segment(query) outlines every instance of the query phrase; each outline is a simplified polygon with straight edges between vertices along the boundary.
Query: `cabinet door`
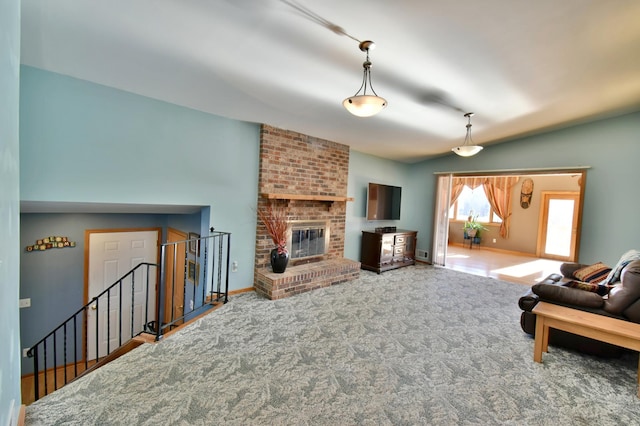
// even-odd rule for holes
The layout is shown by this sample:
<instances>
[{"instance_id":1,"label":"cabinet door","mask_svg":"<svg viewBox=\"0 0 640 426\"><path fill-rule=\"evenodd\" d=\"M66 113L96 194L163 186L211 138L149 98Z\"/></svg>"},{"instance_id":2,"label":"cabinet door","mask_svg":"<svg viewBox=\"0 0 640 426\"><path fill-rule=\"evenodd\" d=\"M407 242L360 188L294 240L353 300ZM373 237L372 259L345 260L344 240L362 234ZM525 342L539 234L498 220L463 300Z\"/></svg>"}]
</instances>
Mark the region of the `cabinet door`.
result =
<instances>
[{"instance_id":1,"label":"cabinet door","mask_svg":"<svg viewBox=\"0 0 640 426\"><path fill-rule=\"evenodd\" d=\"M405 237L404 253L407 258L414 259L415 257L416 235L417 234L406 234Z\"/></svg>"},{"instance_id":2,"label":"cabinet door","mask_svg":"<svg viewBox=\"0 0 640 426\"><path fill-rule=\"evenodd\" d=\"M391 262L394 255L394 239L393 235L383 235L382 240L380 258L380 263L383 264Z\"/></svg>"}]
</instances>

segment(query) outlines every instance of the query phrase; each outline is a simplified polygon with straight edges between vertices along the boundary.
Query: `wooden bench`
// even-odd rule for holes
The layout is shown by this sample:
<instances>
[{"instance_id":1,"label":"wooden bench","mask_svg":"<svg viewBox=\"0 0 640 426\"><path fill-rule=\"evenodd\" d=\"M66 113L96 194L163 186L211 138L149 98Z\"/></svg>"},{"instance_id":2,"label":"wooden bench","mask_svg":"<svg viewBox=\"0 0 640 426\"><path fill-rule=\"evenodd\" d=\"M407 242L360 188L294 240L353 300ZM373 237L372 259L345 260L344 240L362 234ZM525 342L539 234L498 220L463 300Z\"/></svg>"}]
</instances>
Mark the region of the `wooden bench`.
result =
<instances>
[{"instance_id":1,"label":"wooden bench","mask_svg":"<svg viewBox=\"0 0 640 426\"><path fill-rule=\"evenodd\" d=\"M570 308L545 302L538 302L532 311L536 316L536 323L534 347L534 361L542 363L542 352L548 352L549 329L552 328L583 336L640 352L640 324ZM640 399L640 362L639 360L637 386L637 394Z\"/></svg>"}]
</instances>

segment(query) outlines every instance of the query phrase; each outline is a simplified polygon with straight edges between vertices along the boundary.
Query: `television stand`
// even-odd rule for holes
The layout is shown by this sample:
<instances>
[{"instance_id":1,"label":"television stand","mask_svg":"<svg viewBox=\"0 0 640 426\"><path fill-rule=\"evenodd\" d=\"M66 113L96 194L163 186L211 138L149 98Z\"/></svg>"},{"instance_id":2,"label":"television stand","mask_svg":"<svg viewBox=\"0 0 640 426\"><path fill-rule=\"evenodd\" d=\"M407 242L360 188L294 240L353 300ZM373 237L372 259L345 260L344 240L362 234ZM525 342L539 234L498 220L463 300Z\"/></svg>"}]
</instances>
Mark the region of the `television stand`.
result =
<instances>
[{"instance_id":1,"label":"television stand","mask_svg":"<svg viewBox=\"0 0 640 426\"><path fill-rule=\"evenodd\" d=\"M379 274L385 271L415 264L415 249L417 241L417 231L405 230L400 229L393 232L362 231L361 252L361 268L367 270L375 271Z\"/></svg>"}]
</instances>

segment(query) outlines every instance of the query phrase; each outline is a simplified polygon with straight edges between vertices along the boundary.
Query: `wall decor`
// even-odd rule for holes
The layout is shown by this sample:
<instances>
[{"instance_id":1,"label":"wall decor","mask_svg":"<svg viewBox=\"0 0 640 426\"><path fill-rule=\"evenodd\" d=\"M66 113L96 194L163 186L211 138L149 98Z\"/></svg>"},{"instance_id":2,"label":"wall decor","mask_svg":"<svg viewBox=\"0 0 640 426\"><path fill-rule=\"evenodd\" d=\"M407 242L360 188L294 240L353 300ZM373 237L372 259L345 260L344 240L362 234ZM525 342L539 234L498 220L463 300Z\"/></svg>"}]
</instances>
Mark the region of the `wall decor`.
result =
<instances>
[{"instance_id":1,"label":"wall decor","mask_svg":"<svg viewBox=\"0 0 640 426\"><path fill-rule=\"evenodd\" d=\"M43 251L48 249L57 248L68 248L76 247L76 241L69 241L68 237L58 236L50 236L38 239L34 245L30 245L25 248L27 252L39 251Z\"/></svg>"},{"instance_id":2,"label":"wall decor","mask_svg":"<svg viewBox=\"0 0 640 426\"><path fill-rule=\"evenodd\" d=\"M187 269L187 279L192 282L197 286L199 283L199 273L200 265L194 261L192 260L188 260Z\"/></svg>"},{"instance_id":3,"label":"wall decor","mask_svg":"<svg viewBox=\"0 0 640 426\"><path fill-rule=\"evenodd\" d=\"M522 182L521 189L520 200L520 204L523 209L527 209L530 205L533 193L533 189L534 185L533 180L528 178Z\"/></svg>"},{"instance_id":4,"label":"wall decor","mask_svg":"<svg viewBox=\"0 0 640 426\"><path fill-rule=\"evenodd\" d=\"M188 233L189 245L189 252L199 257L200 239L199 241L200 236L199 234L191 232Z\"/></svg>"}]
</instances>

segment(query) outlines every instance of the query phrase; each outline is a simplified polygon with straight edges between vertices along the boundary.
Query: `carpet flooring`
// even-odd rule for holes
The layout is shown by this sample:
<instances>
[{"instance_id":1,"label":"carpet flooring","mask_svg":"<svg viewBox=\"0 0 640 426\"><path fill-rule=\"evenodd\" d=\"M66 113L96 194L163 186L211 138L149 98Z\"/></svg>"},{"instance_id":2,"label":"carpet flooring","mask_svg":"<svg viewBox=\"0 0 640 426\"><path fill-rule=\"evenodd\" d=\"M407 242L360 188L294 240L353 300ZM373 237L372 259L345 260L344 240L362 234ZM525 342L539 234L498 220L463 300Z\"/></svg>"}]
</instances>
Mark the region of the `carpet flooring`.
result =
<instances>
[{"instance_id":1,"label":"carpet flooring","mask_svg":"<svg viewBox=\"0 0 640 426\"><path fill-rule=\"evenodd\" d=\"M631 353L615 359L598 358L551 346L541 365L533 362L533 340L520 330L517 299L526 290L525 286L424 265L418 265L378 274L363 271L358 280L272 302L250 292L232 297L228 304L157 344L145 345L27 407L26 425L433 425L631 425L640 423L640 400L636 395L638 353Z\"/></svg>"}]
</instances>

